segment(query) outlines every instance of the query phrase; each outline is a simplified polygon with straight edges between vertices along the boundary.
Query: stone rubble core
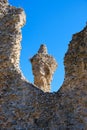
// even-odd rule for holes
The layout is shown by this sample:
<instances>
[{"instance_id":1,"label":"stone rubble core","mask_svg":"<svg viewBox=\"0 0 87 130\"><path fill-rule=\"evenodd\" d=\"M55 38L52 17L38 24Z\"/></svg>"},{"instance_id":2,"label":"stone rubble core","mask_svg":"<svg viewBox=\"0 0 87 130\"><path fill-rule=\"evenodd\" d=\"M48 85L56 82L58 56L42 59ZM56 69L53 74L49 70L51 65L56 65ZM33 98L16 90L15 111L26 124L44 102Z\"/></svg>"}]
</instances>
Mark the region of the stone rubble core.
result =
<instances>
[{"instance_id":1,"label":"stone rubble core","mask_svg":"<svg viewBox=\"0 0 87 130\"><path fill-rule=\"evenodd\" d=\"M66 52L64 60L65 70L65 79L63 83L63 84L58 91L59 92L51 93L45 92L45 93L40 89L26 80L21 72L19 65L20 53L21 46L20 43L22 37L21 34L21 27L24 25L25 21L25 14L23 10L19 8L16 8L12 6L10 6L6 0L0 0L0 130L87 130L87 26L80 32L73 35L72 39L69 45L67 53ZM40 49L38 53L44 53ZM46 51L45 51L46 54L48 52Z\"/></svg>"},{"instance_id":2,"label":"stone rubble core","mask_svg":"<svg viewBox=\"0 0 87 130\"><path fill-rule=\"evenodd\" d=\"M53 74L57 67L57 64L55 60L52 56L48 55L46 46L43 44L40 46L40 48L37 54L33 56L30 60L32 65L32 69L34 77L34 84L38 87L45 92L50 92L51 86L50 86L52 79Z\"/></svg>"}]
</instances>

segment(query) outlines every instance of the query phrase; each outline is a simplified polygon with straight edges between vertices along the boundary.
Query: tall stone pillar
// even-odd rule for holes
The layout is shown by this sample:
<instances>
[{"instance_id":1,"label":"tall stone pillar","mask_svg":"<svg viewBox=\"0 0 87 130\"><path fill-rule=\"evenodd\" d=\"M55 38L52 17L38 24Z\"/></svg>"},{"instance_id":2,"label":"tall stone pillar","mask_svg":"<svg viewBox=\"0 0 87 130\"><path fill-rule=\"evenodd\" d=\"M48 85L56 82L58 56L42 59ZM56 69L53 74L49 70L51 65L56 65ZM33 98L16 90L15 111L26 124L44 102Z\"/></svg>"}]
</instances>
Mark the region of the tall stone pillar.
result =
<instances>
[{"instance_id":1,"label":"tall stone pillar","mask_svg":"<svg viewBox=\"0 0 87 130\"><path fill-rule=\"evenodd\" d=\"M42 44L40 47L40 49L39 49L37 54L33 56L30 60L32 65L32 69L34 77L34 84L38 87L45 92L50 92L51 87L50 85L52 80L52 76L53 76L55 69L56 71L57 65L56 61L52 56L48 55L46 46Z\"/></svg>"},{"instance_id":2,"label":"tall stone pillar","mask_svg":"<svg viewBox=\"0 0 87 130\"><path fill-rule=\"evenodd\" d=\"M24 25L25 21L25 14L23 10L19 8L15 8L15 7L9 5L7 1L8 0L0 0L0 87L6 86L10 86L7 84L10 84L11 78L14 77L13 79L15 79L14 74L16 70L20 70L19 68L20 52L21 47L20 42L22 38L21 31L21 27Z\"/></svg>"}]
</instances>

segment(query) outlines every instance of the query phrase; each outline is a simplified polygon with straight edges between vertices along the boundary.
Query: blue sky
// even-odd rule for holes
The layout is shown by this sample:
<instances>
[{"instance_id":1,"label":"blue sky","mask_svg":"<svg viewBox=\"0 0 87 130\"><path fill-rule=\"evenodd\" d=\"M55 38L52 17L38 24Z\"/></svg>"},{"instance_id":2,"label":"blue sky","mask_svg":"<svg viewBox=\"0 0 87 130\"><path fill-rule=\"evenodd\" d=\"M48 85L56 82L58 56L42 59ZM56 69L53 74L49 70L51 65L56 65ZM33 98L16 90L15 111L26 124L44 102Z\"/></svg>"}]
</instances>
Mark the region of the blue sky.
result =
<instances>
[{"instance_id":1,"label":"blue sky","mask_svg":"<svg viewBox=\"0 0 87 130\"><path fill-rule=\"evenodd\" d=\"M9 0L9 3L14 6L18 7L22 7L25 11L26 15L26 23L24 27L22 29L23 38L21 43L22 45L21 57L20 64L22 71L25 77L31 82L33 82L33 77L32 72L31 65L29 61L29 58L33 56L38 50L41 44L44 43L47 45L48 51L52 56L54 56L57 61L58 65L58 67L54 75L52 85L51 91L57 91L61 86L63 82L64 78L64 67L63 63L64 59L64 56L68 48L68 45L71 39L73 34L82 30L86 24L87 18L87 0Z\"/></svg>"}]
</instances>

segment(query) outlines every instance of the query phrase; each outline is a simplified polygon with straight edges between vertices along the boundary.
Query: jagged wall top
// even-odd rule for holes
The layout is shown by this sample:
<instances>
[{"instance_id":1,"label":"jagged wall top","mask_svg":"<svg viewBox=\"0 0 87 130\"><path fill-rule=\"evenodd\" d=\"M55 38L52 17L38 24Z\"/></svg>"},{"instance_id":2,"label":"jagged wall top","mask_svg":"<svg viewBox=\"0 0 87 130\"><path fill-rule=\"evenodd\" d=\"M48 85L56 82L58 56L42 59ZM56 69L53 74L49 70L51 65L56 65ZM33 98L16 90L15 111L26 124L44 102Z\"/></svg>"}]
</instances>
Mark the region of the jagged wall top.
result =
<instances>
[{"instance_id":1,"label":"jagged wall top","mask_svg":"<svg viewBox=\"0 0 87 130\"><path fill-rule=\"evenodd\" d=\"M65 62L64 60L65 68L65 74L66 78L70 78L68 79L72 78L71 79L76 77L77 78L78 78L86 74L87 74L87 25L82 31L73 35L72 40L69 45L69 47L67 52L65 56Z\"/></svg>"}]
</instances>

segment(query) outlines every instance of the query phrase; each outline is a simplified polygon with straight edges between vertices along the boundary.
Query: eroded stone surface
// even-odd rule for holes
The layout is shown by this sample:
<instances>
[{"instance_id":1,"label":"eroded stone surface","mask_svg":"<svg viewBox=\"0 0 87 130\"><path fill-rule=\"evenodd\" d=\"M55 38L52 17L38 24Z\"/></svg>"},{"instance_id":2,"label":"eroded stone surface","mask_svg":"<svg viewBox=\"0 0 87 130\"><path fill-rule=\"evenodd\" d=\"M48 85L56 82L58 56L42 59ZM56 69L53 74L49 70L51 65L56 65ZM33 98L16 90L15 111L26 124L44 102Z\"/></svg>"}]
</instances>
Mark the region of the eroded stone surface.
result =
<instances>
[{"instance_id":1,"label":"eroded stone surface","mask_svg":"<svg viewBox=\"0 0 87 130\"><path fill-rule=\"evenodd\" d=\"M55 130L87 130L87 26L80 32L74 35L72 41L70 42L68 50L66 54L64 63L65 65L65 79L63 84L59 91L55 93L45 93L38 88L37 89L34 85L29 83L23 76L19 68L20 45L21 37L21 30L20 32L21 27L24 23L25 19L25 17L24 13L22 9L18 9L9 5L6 0L0 0L0 130Z\"/></svg>"},{"instance_id":2,"label":"eroded stone surface","mask_svg":"<svg viewBox=\"0 0 87 130\"><path fill-rule=\"evenodd\" d=\"M34 84L39 87L39 88L45 92L50 92L51 86L50 86L52 79L53 74L57 67L57 64L55 60L52 56L48 55L46 46L43 44L40 46L40 48L37 54L33 56L30 60L32 64L32 69L34 76Z\"/></svg>"}]
</instances>

